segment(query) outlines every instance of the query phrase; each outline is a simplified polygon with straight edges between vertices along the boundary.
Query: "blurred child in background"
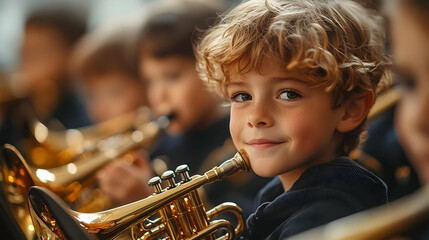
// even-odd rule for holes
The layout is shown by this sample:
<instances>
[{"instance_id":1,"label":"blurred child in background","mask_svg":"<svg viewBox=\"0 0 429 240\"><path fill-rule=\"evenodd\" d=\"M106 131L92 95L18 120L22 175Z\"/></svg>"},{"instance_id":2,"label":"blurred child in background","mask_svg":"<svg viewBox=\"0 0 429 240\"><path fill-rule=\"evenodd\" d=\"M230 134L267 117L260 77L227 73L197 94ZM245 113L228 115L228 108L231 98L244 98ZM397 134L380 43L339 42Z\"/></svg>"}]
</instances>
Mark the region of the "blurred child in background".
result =
<instances>
[{"instance_id":1,"label":"blurred child in background","mask_svg":"<svg viewBox=\"0 0 429 240\"><path fill-rule=\"evenodd\" d=\"M65 6L50 6L45 8L36 10L29 15L25 22L24 37L22 41L21 59L20 60L19 69L25 80L29 89L29 94L28 98L36 113L38 118L47 122L51 119L57 119L66 128L75 128L84 126L90 123L88 119L83 105L74 92L72 79L69 72L70 57L76 43L85 32L86 28L86 18L79 13L73 11Z\"/></svg>"},{"instance_id":2,"label":"blurred child in background","mask_svg":"<svg viewBox=\"0 0 429 240\"><path fill-rule=\"evenodd\" d=\"M130 21L125 21L100 27L84 37L77 47L73 60L75 73L80 81L82 88L85 97L89 115L92 121L99 123L135 110L142 106L146 106L146 90L144 84L140 79L139 75L136 48L136 44L137 32L140 25L136 22Z\"/></svg>"},{"instance_id":3,"label":"blurred child in background","mask_svg":"<svg viewBox=\"0 0 429 240\"><path fill-rule=\"evenodd\" d=\"M33 148L38 146L32 131L34 120L40 121L50 129L61 130L86 126L91 123L87 115L86 108L74 88L73 80L69 72L70 56L76 43L86 30L86 17L74 11L73 5L59 6L54 3L48 6L44 5L31 11L27 16L22 40L21 55L17 68L26 88L26 98L13 102L6 107L3 120L0 127L0 144L8 143L17 147L28 161L38 164L46 164L46 158L31 158Z\"/></svg>"},{"instance_id":4,"label":"blurred child in background","mask_svg":"<svg viewBox=\"0 0 429 240\"><path fill-rule=\"evenodd\" d=\"M75 12L73 6L68 4L64 6L51 3L48 5L44 5L30 11L26 17L25 22L19 62L17 68L20 77L26 87L26 98L6 103L3 107L3 118L0 122L0 145L8 143L18 148L29 162L32 161L30 149L26 144L26 140L34 138L31 134L29 129L36 118L51 128L59 129L83 127L90 124L84 104L76 93L68 70L70 57L76 43L86 31L86 17L79 13ZM7 213L1 213L0 234L7 239L18 238L19 234L11 220L7 218Z\"/></svg>"},{"instance_id":5,"label":"blurred child in background","mask_svg":"<svg viewBox=\"0 0 429 240\"><path fill-rule=\"evenodd\" d=\"M132 19L128 21L121 21L100 27L83 38L79 44L74 56L74 71L80 80L88 108L89 115L96 124L137 111L141 107L146 105L146 89L144 83L139 77L138 68L136 39L141 23L141 19ZM135 195L127 195L129 186L134 186L133 181L143 182L147 183L153 175L146 153L142 151L134 151L126 156L113 161L97 172L100 188L111 197L114 205L122 205L147 196L151 191L148 186L143 186ZM110 176L120 176L123 181L113 183ZM132 157L132 164L123 159ZM114 188L110 187L115 184Z\"/></svg>"}]
</instances>

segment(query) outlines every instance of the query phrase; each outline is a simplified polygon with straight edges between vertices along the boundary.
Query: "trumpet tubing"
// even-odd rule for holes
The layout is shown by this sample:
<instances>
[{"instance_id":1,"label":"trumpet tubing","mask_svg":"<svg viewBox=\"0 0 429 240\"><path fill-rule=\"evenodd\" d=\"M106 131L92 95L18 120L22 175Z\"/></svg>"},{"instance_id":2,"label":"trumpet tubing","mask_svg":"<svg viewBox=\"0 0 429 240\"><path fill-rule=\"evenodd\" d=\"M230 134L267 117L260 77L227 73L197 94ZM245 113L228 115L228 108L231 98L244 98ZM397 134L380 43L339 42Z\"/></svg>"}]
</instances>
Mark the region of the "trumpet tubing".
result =
<instances>
[{"instance_id":1,"label":"trumpet tubing","mask_svg":"<svg viewBox=\"0 0 429 240\"><path fill-rule=\"evenodd\" d=\"M30 135L24 142L25 149L27 149L28 154L31 158L32 165L41 168L51 168L61 166L76 160L80 157L85 156L89 157L103 151L104 148L113 146L120 145L124 138L126 140L133 136L137 138L141 127L149 122L150 112L146 107L142 107L136 110L95 125L76 129L69 129L61 131L53 131L40 122L32 115L27 113L32 111L29 107L24 105L22 111L26 115L31 115L25 117L30 123L29 129Z\"/></svg>"},{"instance_id":2,"label":"trumpet tubing","mask_svg":"<svg viewBox=\"0 0 429 240\"><path fill-rule=\"evenodd\" d=\"M235 156L218 167L215 167L203 175L196 175L191 178L188 173L187 165L180 165L175 172L180 175L181 181L176 184L174 180L174 172L168 170L161 178L157 177L152 178L149 183L154 189L154 195L127 205L96 213L82 213L70 210L70 214L84 227L87 232L94 234L100 239L114 239L122 235L128 230L128 237L132 239L154 239L161 236L166 236L170 239L214 239L213 234L223 227L228 233L220 239L235 239L243 229L243 218L240 207L232 203L224 203L207 212L206 211L196 190L205 185L221 180L225 177L240 171L250 171L248 157L244 151L240 151ZM51 234L61 239L55 224L55 219L49 218L49 210L44 203L37 199L30 198L31 215L36 227L36 232L40 232L39 226L48 226ZM234 228L229 222L223 220L212 220L224 212L232 212L237 218L238 225ZM160 186L162 180L167 181L168 187L164 189ZM148 218L158 213L161 217L153 221Z\"/></svg>"},{"instance_id":3,"label":"trumpet tubing","mask_svg":"<svg viewBox=\"0 0 429 240\"><path fill-rule=\"evenodd\" d=\"M25 236L29 239L33 239L34 233L34 227L30 219L31 219L27 203L27 193L30 187L35 185L37 181L31 173L28 166L19 153L13 146L7 145L5 148L1 149L3 158L0 159L1 173L1 181L4 194L9 204L9 207L14 217L20 226Z\"/></svg>"}]
</instances>

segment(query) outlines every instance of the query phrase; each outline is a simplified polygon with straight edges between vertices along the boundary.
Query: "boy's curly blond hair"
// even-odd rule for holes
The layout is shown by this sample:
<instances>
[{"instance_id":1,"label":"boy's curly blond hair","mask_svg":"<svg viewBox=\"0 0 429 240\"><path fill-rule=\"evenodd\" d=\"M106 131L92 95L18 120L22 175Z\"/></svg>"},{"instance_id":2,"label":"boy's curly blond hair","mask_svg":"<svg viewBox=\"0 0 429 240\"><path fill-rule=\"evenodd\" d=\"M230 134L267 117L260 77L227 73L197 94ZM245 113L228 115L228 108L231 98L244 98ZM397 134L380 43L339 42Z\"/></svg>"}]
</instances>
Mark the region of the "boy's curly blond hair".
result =
<instances>
[{"instance_id":1,"label":"boy's curly blond hair","mask_svg":"<svg viewBox=\"0 0 429 240\"><path fill-rule=\"evenodd\" d=\"M347 0L250 0L239 5L224 16L218 25L209 30L196 48L198 67L202 77L222 95L227 97L226 88L229 81L229 76L233 73L244 73L252 69L262 74L261 66L264 60L275 59L280 61L285 71L297 71L306 75L311 85L317 87L323 87L333 96L333 108L340 106L345 100L362 97L369 91L376 93L380 85L380 81L385 74L390 62L386 56L384 47L385 35L382 18L373 13L354 2ZM345 134L343 148L344 154L355 148L359 142L359 136L364 128L365 120L358 128Z\"/></svg>"}]
</instances>

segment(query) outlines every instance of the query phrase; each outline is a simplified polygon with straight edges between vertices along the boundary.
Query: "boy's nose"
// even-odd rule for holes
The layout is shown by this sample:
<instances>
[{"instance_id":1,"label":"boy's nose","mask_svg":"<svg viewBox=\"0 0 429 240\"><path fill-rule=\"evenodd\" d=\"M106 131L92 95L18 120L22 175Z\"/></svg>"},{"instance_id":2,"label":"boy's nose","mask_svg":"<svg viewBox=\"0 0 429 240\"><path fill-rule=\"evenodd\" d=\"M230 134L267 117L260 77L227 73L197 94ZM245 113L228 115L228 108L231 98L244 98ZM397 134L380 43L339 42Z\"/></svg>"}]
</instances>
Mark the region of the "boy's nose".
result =
<instances>
[{"instance_id":1,"label":"boy's nose","mask_svg":"<svg viewBox=\"0 0 429 240\"><path fill-rule=\"evenodd\" d=\"M257 128L265 128L273 126L274 122L274 119L273 119L271 114L270 113L269 106L265 104L255 104L248 116L247 125L252 128L254 127Z\"/></svg>"}]
</instances>

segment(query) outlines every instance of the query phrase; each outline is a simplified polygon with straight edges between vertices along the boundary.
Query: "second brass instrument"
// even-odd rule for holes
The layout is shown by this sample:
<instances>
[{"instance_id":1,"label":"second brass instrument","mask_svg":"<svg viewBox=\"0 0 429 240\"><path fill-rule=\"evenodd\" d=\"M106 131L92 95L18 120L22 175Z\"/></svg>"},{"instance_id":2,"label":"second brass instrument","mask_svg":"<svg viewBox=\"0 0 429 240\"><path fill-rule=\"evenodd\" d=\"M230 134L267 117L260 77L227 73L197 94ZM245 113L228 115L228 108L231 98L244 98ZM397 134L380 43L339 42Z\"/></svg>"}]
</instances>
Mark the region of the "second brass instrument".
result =
<instances>
[{"instance_id":1,"label":"second brass instrument","mask_svg":"<svg viewBox=\"0 0 429 240\"><path fill-rule=\"evenodd\" d=\"M174 180L174 174L171 170L164 173L162 179L167 181L168 185L164 190L161 186L161 179L157 177L152 178L148 183L154 187L155 194L139 201L120 207L96 213L81 213L70 210L70 214L83 226L85 230L100 239L115 239L119 237L127 239L154 239L165 236L169 239L214 239L213 235L220 229L224 229L228 232L220 239L236 239L243 229L243 218L240 208L232 203L224 203L207 212L196 190L200 187L221 180L225 177L240 171L250 171L248 157L244 151L240 151L232 158L202 175L189 177L187 165L180 165L175 172L181 176L181 182L176 184ZM49 211L49 207L42 201L30 195L29 204L36 232L41 239L50 239L50 237L63 238L58 234L62 229L56 223ZM217 216L225 212L231 212L236 216L238 224L235 228L228 222L224 220L212 220ZM158 213L161 217L154 220L149 220L150 217Z\"/></svg>"},{"instance_id":2,"label":"second brass instrument","mask_svg":"<svg viewBox=\"0 0 429 240\"><path fill-rule=\"evenodd\" d=\"M26 154L29 158L31 165L40 168L51 168L61 166L69 163L83 156L90 157L102 151L106 148L114 148L120 145L134 135L134 137L138 137L140 127L148 123L150 118L150 112L147 107L143 107L97 124L90 126L74 129L54 130L50 129L36 118L32 112L31 107L27 105L21 105L20 110L26 122L29 134L23 141L23 145Z\"/></svg>"},{"instance_id":3,"label":"second brass instrument","mask_svg":"<svg viewBox=\"0 0 429 240\"><path fill-rule=\"evenodd\" d=\"M407 234L416 234L416 227L425 227L429 220L429 187L427 186L410 195L390 203L389 207L383 206L357 213L334 221L325 225L321 226L291 237L290 240L311 240L315 239L324 240L362 240L385 239L415 239L407 237Z\"/></svg>"},{"instance_id":4,"label":"second brass instrument","mask_svg":"<svg viewBox=\"0 0 429 240\"><path fill-rule=\"evenodd\" d=\"M84 158L66 165L50 169L31 169L23 158L13 146L7 144L2 150L2 158L0 162L1 172L0 180L11 210L26 236L31 240L34 233L34 227L31 223L26 202L28 189L32 186L43 186L53 191L69 204L74 204L76 208L85 209L91 209L87 211L95 211L92 207L98 203L105 203L105 201L93 196L87 201L77 202L81 196L83 191L93 186L83 180L110 161L137 147L152 145L158 135L160 129L155 122L150 122L140 127L138 136L133 138L132 136L123 144L116 148L112 148L107 151L100 152L88 159ZM106 209L102 205L101 209Z\"/></svg>"}]
</instances>

